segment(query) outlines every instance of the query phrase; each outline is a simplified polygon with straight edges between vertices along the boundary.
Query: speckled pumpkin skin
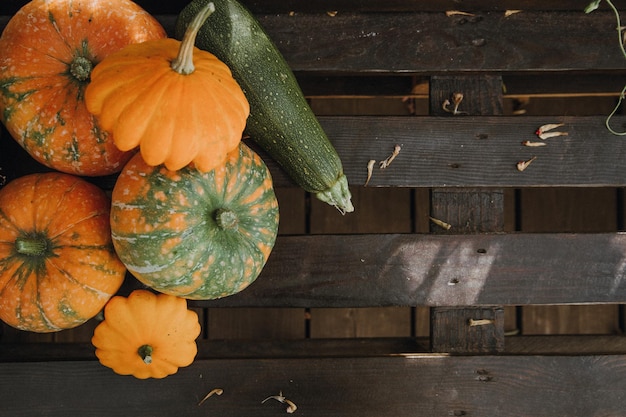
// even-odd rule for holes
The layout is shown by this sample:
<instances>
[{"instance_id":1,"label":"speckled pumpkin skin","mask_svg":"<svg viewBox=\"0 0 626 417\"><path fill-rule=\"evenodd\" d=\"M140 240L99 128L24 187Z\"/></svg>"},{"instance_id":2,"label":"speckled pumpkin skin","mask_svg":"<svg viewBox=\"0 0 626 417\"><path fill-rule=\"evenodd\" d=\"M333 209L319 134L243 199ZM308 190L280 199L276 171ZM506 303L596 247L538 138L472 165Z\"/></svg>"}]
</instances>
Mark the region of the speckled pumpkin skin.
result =
<instances>
[{"instance_id":1,"label":"speckled pumpkin skin","mask_svg":"<svg viewBox=\"0 0 626 417\"><path fill-rule=\"evenodd\" d=\"M121 260L138 280L157 291L190 299L215 299L240 292L257 278L266 262L275 242L279 220L278 205L269 171L260 157L241 142L237 149L229 154L225 166L203 173L191 167L172 172L161 166L149 167L138 154L125 166L117 181L112 194L111 227L114 246ZM215 215L224 212L229 214L226 218L236 219L234 227L221 226Z\"/></svg>"},{"instance_id":2,"label":"speckled pumpkin skin","mask_svg":"<svg viewBox=\"0 0 626 417\"><path fill-rule=\"evenodd\" d=\"M165 31L156 20L131 0L32 0L22 7L9 21L0 38L0 118L14 139L37 161L58 171L84 176L98 176L119 172L133 154L118 150L109 134L100 128L94 116L88 112L84 102L84 91L90 80L90 69L111 53L117 51L127 45L165 37Z\"/></svg>"},{"instance_id":3,"label":"speckled pumpkin skin","mask_svg":"<svg viewBox=\"0 0 626 417\"><path fill-rule=\"evenodd\" d=\"M12 181L0 189L0 319L11 326L23 330L45 333L76 327L96 315L120 287L124 279L126 270L116 255L111 241L109 223L110 200L101 189L77 177L61 173L30 174ZM41 249L36 253L26 253L22 247L34 245Z\"/></svg>"}]
</instances>

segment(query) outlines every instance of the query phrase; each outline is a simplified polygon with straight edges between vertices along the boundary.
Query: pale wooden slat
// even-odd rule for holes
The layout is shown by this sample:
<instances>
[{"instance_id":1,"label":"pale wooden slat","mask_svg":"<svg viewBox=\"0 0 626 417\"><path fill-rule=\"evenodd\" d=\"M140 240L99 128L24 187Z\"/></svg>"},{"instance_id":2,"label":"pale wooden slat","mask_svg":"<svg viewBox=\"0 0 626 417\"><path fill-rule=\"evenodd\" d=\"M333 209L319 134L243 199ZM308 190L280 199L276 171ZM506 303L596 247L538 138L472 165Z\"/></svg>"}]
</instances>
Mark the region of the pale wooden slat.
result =
<instances>
[{"instance_id":1,"label":"pale wooden slat","mask_svg":"<svg viewBox=\"0 0 626 417\"><path fill-rule=\"evenodd\" d=\"M372 159L379 161L389 156L397 143L402 146L401 152L386 170L375 169L368 187L479 187L626 186L626 142L620 137L612 135L605 127L605 116L575 117L457 117L320 117L321 122L342 159L344 170L351 185L362 186L366 182L368 161ZM544 147L525 147L520 142L527 140L541 142L534 133L540 125L557 122L566 123L560 130L568 132L568 136L547 139ZM263 156L270 167L277 187L292 185L269 156ZM534 155L538 158L523 172L517 170L516 165L518 161L531 159ZM626 117L614 117L614 126L618 127L626 123Z\"/></svg>"},{"instance_id":2,"label":"pale wooden slat","mask_svg":"<svg viewBox=\"0 0 626 417\"><path fill-rule=\"evenodd\" d=\"M626 378L626 357L622 355L572 356L453 356L418 354L373 358L269 359L201 360L167 379L142 381L129 377L119 377L95 361L81 362L9 363L0 365L0 404L0 416L16 417L37 415L62 416L132 415L153 417L179 415L191 416L275 416L285 413L285 405L272 400L262 404L263 399L281 392L298 406L297 414L312 416L411 416L492 415L496 409L499 416L531 415L535 417L609 415L622 415L624 400L623 382ZM223 395L212 397L201 406L197 405L201 398L213 388L224 389Z\"/></svg>"},{"instance_id":3,"label":"pale wooden slat","mask_svg":"<svg viewBox=\"0 0 626 417\"><path fill-rule=\"evenodd\" d=\"M260 277L243 292L220 300L196 302L201 305L221 306L364 307L397 305L432 306L615 303L626 302L625 264L626 233L602 234L491 234L462 236L452 235L388 234L370 235L280 236L272 254Z\"/></svg>"}]
</instances>

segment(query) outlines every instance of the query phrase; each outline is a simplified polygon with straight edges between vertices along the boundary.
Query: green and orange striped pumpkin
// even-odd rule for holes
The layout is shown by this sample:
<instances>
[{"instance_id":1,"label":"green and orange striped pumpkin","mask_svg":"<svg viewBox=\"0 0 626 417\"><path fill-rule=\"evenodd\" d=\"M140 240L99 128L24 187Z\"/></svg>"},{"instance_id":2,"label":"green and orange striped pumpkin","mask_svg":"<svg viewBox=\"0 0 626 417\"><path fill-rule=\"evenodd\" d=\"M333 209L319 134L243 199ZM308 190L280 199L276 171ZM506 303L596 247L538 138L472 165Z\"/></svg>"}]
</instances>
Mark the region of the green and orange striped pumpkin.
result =
<instances>
[{"instance_id":1,"label":"green and orange striped pumpkin","mask_svg":"<svg viewBox=\"0 0 626 417\"><path fill-rule=\"evenodd\" d=\"M257 278L266 262L274 245L278 227L279 213L270 173L261 158L242 142L234 151L230 152L225 165L204 173L190 166L177 171L171 171L162 166L151 167L145 163L139 154L135 155L124 168L117 181L112 194L111 225L113 242L119 257L133 275L144 284L160 292L190 299L215 299L234 294L244 289Z\"/></svg>"},{"instance_id":2,"label":"green and orange striped pumpkin","mask_svg":"<svg viewBox=\"0 0 626 417\"><path fill-rule=\"evenodd\" d=\"M109 222L110 200L101 189L77 177L61 173L30 174L12 181L0 189L0 319L15 328L36 332L51 332L78 326L97 314L122 284L126 270L116 255L111 241Z\"/></svg>"}]
</instances>

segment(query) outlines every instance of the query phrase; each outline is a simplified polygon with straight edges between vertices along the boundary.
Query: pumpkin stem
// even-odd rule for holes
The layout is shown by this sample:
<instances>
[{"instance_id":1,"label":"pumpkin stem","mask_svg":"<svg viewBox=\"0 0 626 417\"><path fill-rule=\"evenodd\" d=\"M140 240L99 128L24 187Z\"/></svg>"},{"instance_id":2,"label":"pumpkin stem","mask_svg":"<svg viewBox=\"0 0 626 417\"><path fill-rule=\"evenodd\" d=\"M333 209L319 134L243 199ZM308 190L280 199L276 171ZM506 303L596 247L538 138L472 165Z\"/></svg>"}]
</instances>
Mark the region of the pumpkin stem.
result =
<instances>
[{"instance_id":1,"label":"pumpkin stem","mask_svg":"<svg viewBox=\"0 0 626 417\"><path fill-rule=\"evenodd\" d=\"M148 365L152 363L152 354L153 350L152 346L148 345L143 345L139 347L137 352L142 359L144 363Z\"/></svg>"},{"instance_id":2,"label":"pumpkin stem","mask_svg":"<svg viewBox=\"0 0 626 417\"><path fill-rule=\"evenodd\" d=\"M31 236L25 237L18 237L15 242L15 247L18 253L25 255L32 256L40 256L46 253L48 246L48 240L43 237Z\"/></svg>"},{"instance_id":3,"label":"pumpkin stem","mask_svg":"<svg viewBox=\"0 0 626 417\"><path fill-rule=\"evenodd\" d=\"M191 22L186 30L182 40L180 46L177 56L171 63L171 68L180 74L186 75L194 72L195 68L193 61L193 53L196 37L200 29L208 17L215 11L214 3L210 2L199 11Z\"/></svg>"},{"instance_id":4,"label":"pumpkin stem","mask_svg":"<svg viewBox=\"0 0 626 417\"><path fill-rule=\"evenodd\" d=\"M229 229L233 228L237 225L238 221L238 217L236 213L229 209L221 208L216 210L214 218L218 226L223 229Z\"/></svg>"},{"instance_id":5,"label":"pumpkin stem","mask_svg":"<svg viewBox=\"0 0 626 417\"><path fill-rule=\"evenodd\" d=\"M72 61L70 65L69 71L77 80L81 81L85 81L89 79L91 72L93 68L93 63L88 59L82 56L76 56Z\"/></svg>"}]
</instances>

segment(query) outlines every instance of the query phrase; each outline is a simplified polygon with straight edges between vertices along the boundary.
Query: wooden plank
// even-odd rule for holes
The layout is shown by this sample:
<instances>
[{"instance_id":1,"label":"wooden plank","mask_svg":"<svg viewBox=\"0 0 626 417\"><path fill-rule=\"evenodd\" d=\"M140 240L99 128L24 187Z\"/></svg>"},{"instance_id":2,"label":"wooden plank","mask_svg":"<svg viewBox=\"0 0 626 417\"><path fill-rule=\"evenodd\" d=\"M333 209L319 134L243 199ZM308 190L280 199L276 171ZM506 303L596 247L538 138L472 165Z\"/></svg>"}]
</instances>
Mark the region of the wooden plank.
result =
<instances>
[{"instance_id":1,"label":"wooden plank","mask_svg":"<svg viewBox=\"0 0 626 417\"><path fill-rule=\"evenodd\" d=\"M448 74L469 71L493 73L512 73L546 71L600 71L623 72L624 63L615 39L615 15L609 12L598 11L591 15L580 12L547 12L528 11L507 17L501 12L485 12L475 19L447 17L445 13L339 13L333 17L325 13L279 14L256 15L295 73L314 73L340 75L378 75L391 72L406 75ZM168 33L173 33L175 16L159 16ZM560 22L560 31L554 31L554 22Z\"/></svg>"},{"instance_id":2,"label":"wooden plank","mask_svg":"<svg viewBox=\"0 0 626 417\"><path fill-rule=\"evenodd\" d=\"M367 178L367 164L370 159L382 160L390 154L396 144L402 145L402 151L387 170L375 169L368 187L524 187L565 186L626 186L626 141L606 131L604 116L571 117L462 117L457 118L370 116L326 116L319 119L342 159L345 172L352 186L364 185ZM30 172L45 170L21 150L8 135L3 134L0 140L0 166L9 180ZM548 139L545 147L531 148L520 145L523 140L540 141L533 133L541 124L564 121L568 136ZM260 152L271 169L276 187L294 187L292 183L269 156ZM538 158L522 173L515 168L518 161L529 159L534 156ZM107 177L91 179L106 188L112 186L114 178ZM613 124L617 127L626 124L626 116L614 117Z\"/></svg>"},{"instance_id":3,"label":"wooden plank","mask_svg":"<svg viewBox=\"0 0 626 417\"><path fill-rule=\"evenodd\" d=\"M285 412L285 405L274 401L262 403L265 398L280 392L297 405L299 414L310 416L409 416L490 415L496 410L500 416L532 415L536 417L562 415L573 417L595 415L622 415L626 395L622 385L626 377L626 357L622 355L576 356L491 356L479 357L418 354L373 358L269 359L200 360L177 374L161 380L141 380L116 375L96 362L78 362L8 363L0 365L0 404L0 416L16 417L38 415L61 416L131 415L152 417L177 415L194 416L218 415L231 416L272 416ZM223 395L212 397L200 407L196 404L213 388L223 388ZM92 390L99 386L96 396Z\"/></svg>"},{"instance_id":4,"label":"wooden plank","mask_svg":"<svg viewBox=\"0 0 626 417\"><path fill-rule=\"evenodd\" d=\"M520 229L525 232L551 232L555 231L566 232L611 232L617 230L618 216L617 191L612 188L576 189L566 188L560 189L543 188L539 189L522 189L520 193ZM520 324L524 335L543 334L611 334L619 330L618 315L619 311L617 305L595 305L591 306L523 306Z\"/></svg>"},{"instance_id":5,"label":"wooden plank","mask_svg":"<svg viewBox=\"0 0 626 417\"><path fill-rule=\"evenodd\" d=\"M616 303L626 302L625 261L626 234L485 234L469 236L405 234L296 236L280 236L272 254L260 277L242 293L219 300L193 302L205 306L278 306L303 307L434 306L553 304Z\"/></svg>"},{"instance_id":6,"label":"wooden plank","mask_svg":"<svg viewBox=\"0 0 626 417\"><path fill-rule=\"evenodd\" d=\"M427 337L367 337L357 338L264 339L199 340L196 360L217 359L266 359L376 357L429 353L429 341ZM528 336L518 335L506 337L505 353L509 355L593 355L626 354L626 335L534 335ZM18 343L2 342L0 346L0 363L19 362L91 361L96 360L93 346L89 343Z\"/></svg>"},{"instance_id":7,"label":"wooden plank","mask_svg":"<svg viewBox=\"0 0 626 417\"><path fill-rule=\"evenodd\" d=\"M495 353L504 349L504 313L502 307L436 307L431 310L431 351L436 352L449 352L473 354ZM466 189L435 188L431 190L431 214L438 219L446 218L446 223L454 233L500 232L504 231L504 194L502 189ZM457 115L502 115L503 111L502 76L470 75L468 76L432 76L429 85L429 114L435 116L459 117ZM437 233L443 233L446 229L434 225L433 230ZM468 324L476 321L489 323L476 326Z\"/></svg>"},{"instance_id":8,"label":"wooden plank","mask_svg":"<svg viewBox=\"0 0 626 417\"><path fill-rule=\"evenodd\" d=\"M471 71L506 73L510 72L559 71L603 71L624 72L623 59L615 42L615 16L610 12L598 11L588 16L579 10L569 12L551 12L527 11L507 17L501 12L482 12L478 18L447 17L445 13L339 13L334 17L324 13L280 14L264 14L257 17L295 72L346 75L357 73L374 75L386 72L427 75ZM167 31L172 35L176 14L158 16ZM5 26L10 16L1 16L0 29ZM560 22L559 31L554 31L554 22Z\"/></svg>"},{"instance_id":9,"label":"wooden plank","mask_svg":"<svg viewBox=\"0 0 626 417\"><path fill-rule=\"evenodd\" d=\"M432 309L431 320L431 350L437 352L459 353L466 354L480 354L501 352L505 350L504 335L504 309L500 307L440 307Z\"/></svg>"}]
</instances>

